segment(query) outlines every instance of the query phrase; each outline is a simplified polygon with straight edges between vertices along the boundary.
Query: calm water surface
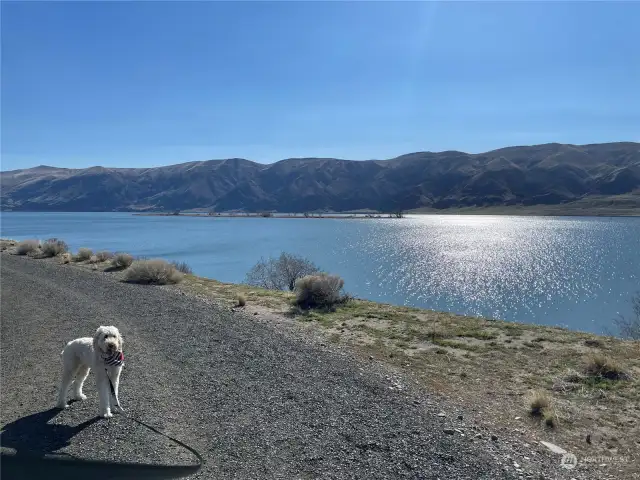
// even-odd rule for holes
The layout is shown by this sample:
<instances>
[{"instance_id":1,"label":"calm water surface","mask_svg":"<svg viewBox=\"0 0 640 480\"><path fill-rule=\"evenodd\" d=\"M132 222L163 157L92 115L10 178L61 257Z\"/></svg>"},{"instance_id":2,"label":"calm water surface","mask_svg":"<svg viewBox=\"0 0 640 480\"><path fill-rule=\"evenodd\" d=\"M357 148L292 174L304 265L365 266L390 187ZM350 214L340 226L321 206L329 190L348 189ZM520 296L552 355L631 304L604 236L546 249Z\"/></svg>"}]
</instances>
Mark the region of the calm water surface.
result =
<instances>
[{"instance_id":1,"label":"calm water surface","mask_svg":"<svg viewBox=\"0 0 640 480\"><path fill-rule=\"evenodd\" d=\"M640 218L473 216L412 216L402 219L348 220L317 219L144 217L123 213L7 213L1 215L0 236L17 239L58 237L67 241L73 250L82 247L128 252L132 254L186 261L196 274L228 282L241 282L247 272L260 258L286 251L309 257L324 270L342 275L346 290L360 297L401 305L409 305L459 313L551 325L561 325L578 330L602 332L619 313L630 314L630 296L640 288Z\"/></svg>"}]
</instances>

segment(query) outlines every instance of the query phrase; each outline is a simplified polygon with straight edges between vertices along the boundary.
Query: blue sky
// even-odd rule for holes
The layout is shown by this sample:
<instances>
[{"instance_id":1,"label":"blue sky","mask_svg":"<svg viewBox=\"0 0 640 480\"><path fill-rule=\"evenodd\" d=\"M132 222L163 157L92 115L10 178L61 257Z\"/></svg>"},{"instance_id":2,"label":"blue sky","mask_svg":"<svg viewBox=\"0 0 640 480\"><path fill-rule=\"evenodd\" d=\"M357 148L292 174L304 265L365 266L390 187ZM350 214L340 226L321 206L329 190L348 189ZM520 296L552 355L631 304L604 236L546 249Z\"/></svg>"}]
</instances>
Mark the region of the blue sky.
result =
<instances>
[{"instance_id":1,"label":"blue sky","mask_svg":"<svg viewBox=\"0 0 640 480\"><path fill-rule=\"evenodd\" d=\"M103 2L2 2L2 171L44 164L79 168L93 165L142 167L216 158L242 157L265 163L289 157L326 156L354 159L387 158L414 151L460 150L477 153L504 146L552 142L589 143L640 139L640 2L499 2L495 3L305 2Z\"/></svg>"}]
</instances>

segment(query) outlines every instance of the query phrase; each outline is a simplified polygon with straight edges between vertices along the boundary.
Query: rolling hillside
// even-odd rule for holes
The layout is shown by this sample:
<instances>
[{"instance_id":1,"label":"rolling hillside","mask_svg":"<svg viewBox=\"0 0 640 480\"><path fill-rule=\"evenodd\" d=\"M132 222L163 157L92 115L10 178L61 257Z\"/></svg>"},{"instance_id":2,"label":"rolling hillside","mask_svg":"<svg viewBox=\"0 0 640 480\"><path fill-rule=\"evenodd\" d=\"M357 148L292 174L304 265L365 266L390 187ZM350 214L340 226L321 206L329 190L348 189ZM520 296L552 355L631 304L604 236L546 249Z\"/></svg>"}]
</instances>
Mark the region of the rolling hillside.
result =
<instances>
[{"instance_id":1,"label":"rolling hillside","mask_svg":"<svg viewBox=\"0 0 640 480\"><path fill-rule=\"evenodd\" d=\"M201 208L227 210L300 212L321 210L338 211L369 209L384 211L421 208L440 209L452 207L528 205L554 205L594 198L605 198L640 193L640 143L625 142L587 145L548 144L532 146L509 147L480 154L470 154L456 151L411 153L387 160L354 161L324 158L288 159L265 165L242 159L214 160L143 169L130 169L95 167L84 169L63 169L46 166L0 173L1 203L2 210L30 211L165 211Z\"/></svg>"}]
</instances>

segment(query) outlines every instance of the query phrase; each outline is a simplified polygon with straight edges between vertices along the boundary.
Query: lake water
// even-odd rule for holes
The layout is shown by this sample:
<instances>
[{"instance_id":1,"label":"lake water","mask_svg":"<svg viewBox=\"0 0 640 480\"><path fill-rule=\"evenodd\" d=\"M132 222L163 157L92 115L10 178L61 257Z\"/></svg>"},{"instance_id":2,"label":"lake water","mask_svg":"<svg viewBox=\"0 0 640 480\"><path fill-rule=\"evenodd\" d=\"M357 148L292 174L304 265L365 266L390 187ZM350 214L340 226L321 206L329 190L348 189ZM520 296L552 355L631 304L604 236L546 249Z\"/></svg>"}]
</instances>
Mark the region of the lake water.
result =
<instances>
[{"instance_id":1,"label":"lake water","mask_svg":"<svg viewBox=\"0 0 640 480\"><path fill-rule=\"evenodd\" d=\"M476 216L410 216L404 219L344 220L340 219L208 218L134 216L126 213L34 213L6 212L1 214L1 237L18 239L60 237L74 250L80 247L128 252L132 254L186 261L196 274L228 282L241 282L249 269L261 258L287 251L308 257L326 271L339 274L345 279L345 289L356 296L388 303L548 325L559 325L582 331L602 332L618 314L630 314L630 298L640 287L640 218Z\"/></svg>"}]
</instances>

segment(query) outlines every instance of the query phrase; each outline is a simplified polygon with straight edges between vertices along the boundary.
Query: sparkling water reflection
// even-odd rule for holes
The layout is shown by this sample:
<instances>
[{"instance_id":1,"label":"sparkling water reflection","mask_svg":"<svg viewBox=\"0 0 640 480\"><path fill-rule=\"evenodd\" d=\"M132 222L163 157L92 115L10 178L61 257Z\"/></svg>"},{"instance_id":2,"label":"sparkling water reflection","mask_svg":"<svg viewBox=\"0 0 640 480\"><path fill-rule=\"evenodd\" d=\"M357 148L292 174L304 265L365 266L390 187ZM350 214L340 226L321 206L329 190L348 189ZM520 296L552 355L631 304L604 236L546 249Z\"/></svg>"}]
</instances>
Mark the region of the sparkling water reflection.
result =
<instances>
[{"instance_id":1,"label":"sparkling water reflection","mask_svg":"<svg viewBox=\"0 0 640 480\"><path fill-rule=\"evenodd\" d=\"M386 302L504 319L566 326L576 329L601 332L617 314L630 312L629 298L640 286L640 218L624 218L471 216L411 216L405 219L353 220L232 219L216 218L135 217L128 214L44 213L3 213L2 218L2 237L21 238L59 236L76 248L83 246L128 251L134 254L183 260L189 263L197 274L232 282L242 281L247 270L262 256L274 255L284 250L309 256L324 269L342 275L348 290L358 296Z\"/></svg>"}]
</instances>

